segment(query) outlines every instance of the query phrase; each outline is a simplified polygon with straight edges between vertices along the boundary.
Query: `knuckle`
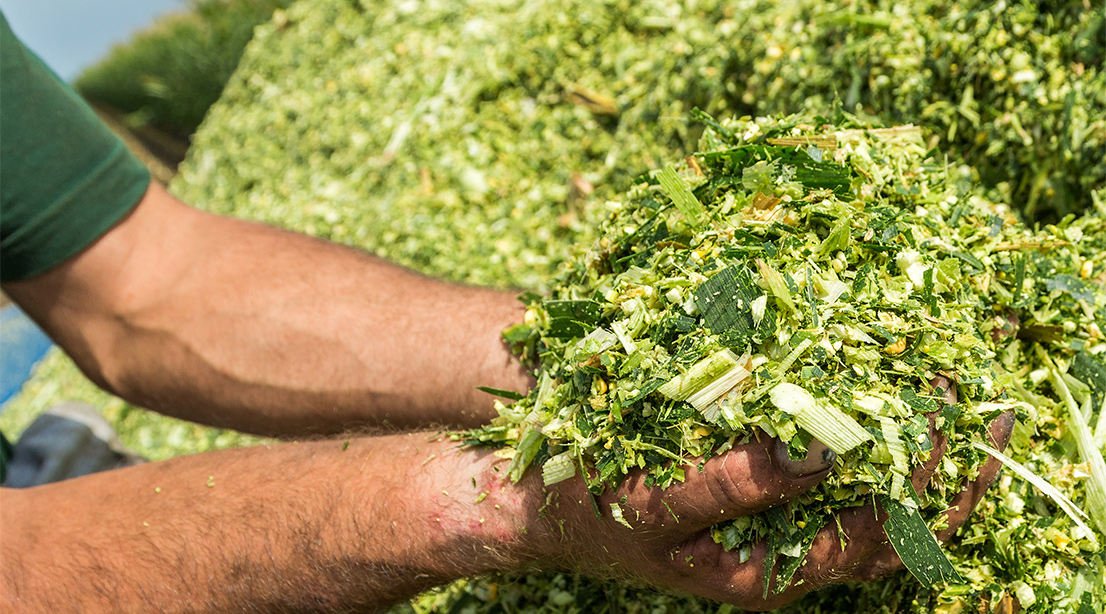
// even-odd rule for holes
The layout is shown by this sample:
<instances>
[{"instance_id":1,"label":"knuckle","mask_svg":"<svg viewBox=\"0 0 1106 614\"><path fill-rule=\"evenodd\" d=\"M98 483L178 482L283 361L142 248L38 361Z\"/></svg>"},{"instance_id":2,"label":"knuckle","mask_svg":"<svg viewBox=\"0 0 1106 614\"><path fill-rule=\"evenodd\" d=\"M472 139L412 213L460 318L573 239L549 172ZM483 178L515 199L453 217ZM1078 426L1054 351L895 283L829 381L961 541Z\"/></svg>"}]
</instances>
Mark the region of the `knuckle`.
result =
<instances>
[{"instance_id":1,"label":"knuckle","mask_svg":"<svg viewBox=\"0 0 1106 614\"><path fill-rule=\"evenodd\" d=\"M732 511L748 511L780 502L784 499L783 493L779 493L778 497L773 497L774 491L779 492L779 488L771 488L769 484L759 482L754 479L741 479L737 476L737 472L731 466L723 465L716 470L705 475L707 490L713 499L712 503L719 505L737 506L738 510Z\"/></svg>"},{"instance_id":2,"label":"knuckle","mask_svg":"<svg viewBox=\"0 0 1106 614\"><path fill-rule=\"evenodd\" d=\"M839 567L823 565L813 565L808 568L804 567L802 578L812 589L819 589L831 585L847 581L854 577L854 570L850 567Z\"/></svg>"}]
</instances>

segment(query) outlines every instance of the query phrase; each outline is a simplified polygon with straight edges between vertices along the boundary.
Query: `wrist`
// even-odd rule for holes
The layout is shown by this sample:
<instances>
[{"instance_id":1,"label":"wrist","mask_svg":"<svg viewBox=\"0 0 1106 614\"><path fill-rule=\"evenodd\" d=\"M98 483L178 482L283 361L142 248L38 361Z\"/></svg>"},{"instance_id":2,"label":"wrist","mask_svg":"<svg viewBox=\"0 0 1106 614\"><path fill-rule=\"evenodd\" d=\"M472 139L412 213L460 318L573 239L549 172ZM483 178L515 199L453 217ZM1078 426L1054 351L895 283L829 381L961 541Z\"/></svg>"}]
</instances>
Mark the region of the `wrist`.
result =
<instances>
[{"instance_id":1,"label":"wrist","mask_svg":"<svg viewBox=\"0 0 1106 614\"><path fill-rule=\"evenodd\" d=\"M507 474L508 461L487 450L466 448L442 434L417 433L383 438L393 440L381 450L381 461L391 465L392 484L385 491L378 482L364 484L358 497L374 503L365 507L362 526L370 527L390 524L392 529L381 537L381 549L390 552L388 558L410 575L423 578L424 588L462 577L497 571L508 571L524 567L533 559L532 512L540 507L540 493L512 482ZM376 565L381 561L365 561Z\"/></svg>"},{"instance_id":2,"label":"wrist","mask_svg":"<svg viewBox=\"0 0 1106 614\"><path fill-rule=\"evenodd\" d=\"M496 571L511 571L527 566L537 558L536 536L540 534L538 517L543 495L540 482L528 479L517 485L508 475L509 460L499 456L492 450L462 448L450 441L443 459L446 472L453 476L454 490L437 492L431 504L438 512L434 523L452 542L452 549L457 552L471 552L473 567L466 571L466 575Z\"/></svg>"},{"instance_id":3,"label":"wrist","mask_svg":"<svg viewBox=\"0 0 1106 614\"><path fill-rule=\"evenodd\" d=\"M487 387L518 392L524 394L535 385L532 365L526 365L503 336L504 331L524 321L526 309L514 296L503 292L484 291L483 301L477 301L484 325L478 334L472 335L469 364L473 367L475 377L471 383L462 387L466 408L455 425L474 428L483 425L496 416L494 409L494 397L477 388ZM477 357L477 362L471 362L471 357Z\"/></svg>"}]
</instances>

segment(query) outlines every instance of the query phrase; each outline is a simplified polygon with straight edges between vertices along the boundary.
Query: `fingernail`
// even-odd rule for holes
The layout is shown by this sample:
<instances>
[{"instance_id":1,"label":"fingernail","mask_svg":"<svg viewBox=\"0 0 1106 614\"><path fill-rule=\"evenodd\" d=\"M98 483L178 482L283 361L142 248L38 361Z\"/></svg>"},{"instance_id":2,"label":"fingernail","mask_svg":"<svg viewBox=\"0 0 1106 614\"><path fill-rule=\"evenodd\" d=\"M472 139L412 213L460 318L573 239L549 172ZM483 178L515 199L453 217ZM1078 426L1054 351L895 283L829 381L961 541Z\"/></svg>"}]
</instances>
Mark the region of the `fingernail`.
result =
<instances>
[{"instance_id":1,"label":"fingernail","mask_svg":"<svg viewBox=\"0 0 1106 614\"><path fill-rule=\"evenodd\" d=\"M929 383L934 389L934 393L942 395L946 404L955 405L958 403L958 396L955 384L947 376L939 375L931 379Z\"/></svg>"},{"instance_id":2,"label":"fingernail","mask_svg":"<svg viewBox=\"0 0 1106 614\"><path fill-rule=\"evenodd\" d=\"M992 340L995 342L1001 342L1016 335L1020 324L1020 319L1016 312L1011 310L1001 313L995 317L995 322L996 326L991 331Z\"/></svg>"},{"instance_id":3,"label":"fingernail","mask_svg":"<svg viewBox=\"0 0 1106 614\"><path fill-rule=\"evenodd\" d=\"M995 418L989 428L990 433L993 439L992 443L1000 450L1004 450L1009 443L1016 421L1016 417L1012 411L1007 411Z\"/></svg>"},{"instance_id":4,"label":"fingernail","mask_svg":"<svg viewBox=\"0 0 1106 614\"><path fill-rule=\"evenodd\" d=\"M837 457L835 452L816 439L812 439L808 447L806 457L801 460L793 460L789 458L788 447L784 442L777 440L773 450L777 466L785 473L793 477L804 477L822 472L832 467Z\"/></svg>"}]
</instances>

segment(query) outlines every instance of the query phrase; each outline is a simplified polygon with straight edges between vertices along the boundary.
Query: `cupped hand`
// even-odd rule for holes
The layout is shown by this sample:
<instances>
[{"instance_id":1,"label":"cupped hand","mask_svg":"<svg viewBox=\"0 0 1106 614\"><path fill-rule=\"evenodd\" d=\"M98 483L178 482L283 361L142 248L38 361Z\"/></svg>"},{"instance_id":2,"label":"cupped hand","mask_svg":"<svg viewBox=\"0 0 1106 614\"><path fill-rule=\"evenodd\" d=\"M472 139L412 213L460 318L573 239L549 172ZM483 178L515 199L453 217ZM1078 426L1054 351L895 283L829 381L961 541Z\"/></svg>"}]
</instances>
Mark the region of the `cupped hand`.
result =
<instances>
[{"instance_id":1,"label":"cupped hand","mask_svg":"<svg viewBox=\"0 0 1106 614\"><path fill-rule=\"evenodd\" d=\"M883 531L886 513L869 505L845 509L821 529L789 586L779 593L763 596L766 543L757 544L746 556L725 549L711 538L710 526L780 505L816 485L828 474L836 456L816 441L805 461L787 461L786 449L766 437L707 460L700 471L694 463L685 467L686 481L664 489L645 487L645 472L632 473L619 488L591 500L582 481L577 479L542 489L540 477L530 476L529 488L542 491L544 504L532 514L526 541L539 562L598 576L631 578L663 588L676 589L755 610L776 609L815 589L839 582L872 579L903 566ZM936 534L945 541L963 524L999 472L1000 464L989 458L975 479L967 482L946 513L949 526ZM934 448L929 459L912 473L911 482L918 493L925 490L946 449L946 437L933 431ZM1004 449L1013 428L1014 417L1007 412L989 425L991 445ZM628 527L613 518L611 505L616 503ZM842 548L841 533L847 537Z\"/></svg>"}]
</instances>

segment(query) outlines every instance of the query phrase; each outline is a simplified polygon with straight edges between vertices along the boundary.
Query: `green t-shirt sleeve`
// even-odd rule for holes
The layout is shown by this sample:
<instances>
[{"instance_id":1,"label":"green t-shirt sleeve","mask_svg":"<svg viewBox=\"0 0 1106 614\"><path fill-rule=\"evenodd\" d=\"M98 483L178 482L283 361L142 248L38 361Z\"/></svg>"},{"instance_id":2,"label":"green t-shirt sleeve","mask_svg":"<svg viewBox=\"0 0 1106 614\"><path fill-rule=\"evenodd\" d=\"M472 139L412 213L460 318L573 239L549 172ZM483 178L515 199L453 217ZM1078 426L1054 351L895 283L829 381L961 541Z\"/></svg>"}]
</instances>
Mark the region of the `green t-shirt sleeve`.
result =
<instances>
[{"instance_id":1,"label":"green t-shirt sleeve","mask_svg":"<svg viewBox=\"0 0 1106 614\"><path fill-rule=\"evenodd\" d=\"M70 87L63 82L15 37L6 19L0 13L0 280L5 282L31 278L65 262L100 237L137 205L150 183L149 172Z\"/></svg>"}]
</instances>

